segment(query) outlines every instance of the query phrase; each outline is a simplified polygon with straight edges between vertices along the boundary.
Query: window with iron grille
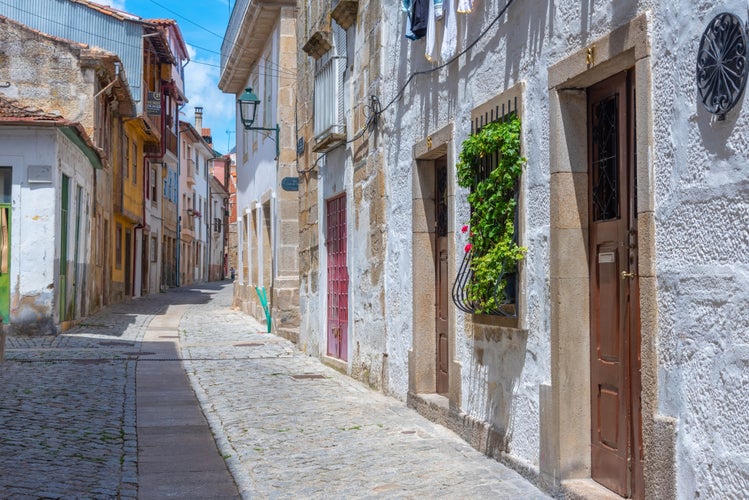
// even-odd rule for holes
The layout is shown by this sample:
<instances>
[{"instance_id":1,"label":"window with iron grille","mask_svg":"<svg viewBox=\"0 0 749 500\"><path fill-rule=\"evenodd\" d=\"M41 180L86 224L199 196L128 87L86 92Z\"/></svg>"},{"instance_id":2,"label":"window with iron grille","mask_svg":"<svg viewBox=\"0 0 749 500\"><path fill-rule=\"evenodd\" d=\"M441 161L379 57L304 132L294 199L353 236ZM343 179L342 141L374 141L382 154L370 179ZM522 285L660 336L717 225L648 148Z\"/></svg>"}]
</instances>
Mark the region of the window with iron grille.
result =
<instances>
[{"instance_id":1,"label":"window with iron grille","mask_svg":"<svg viewBox=\"0 0 749 500\"><path fill-rule=\"evenodd\" d=\"M497 235L493 230L487 233L482 223L483 232L478 228L474 242L473 228L468 225L464 226L462 232L471 231L469 241L475 244L466 245L463 260L457 272L452 291L453 302L462 311L473 314L486 314L516 318L518 313L518 297L519 283L518 268L516 264L510 264L499 266L486 266L486 258L496 255L493 250L487 252L486 245L497 245L494 239ZM518 101L520 94L520 87L477 108L472 114L471 134L477 134L490 124L511 122L519 116ZM495 213L494 208L480 212L497 215L495 228L506 228L510 223L512 228L510 249L518 244L518 180L515 180L514 187L501 187L501 195L505 200L502 205L514 207L509 214L502 209ZM480 158L472 167L473 178L470 184L471 196L475 196L474 190L491 178L499 167L501 158L497 151ZM485 277L491 278L491 289L485 286ZM473 205L471 207L471 221L475 222ZM481 276L474 273L474 269L481 269ZM481 194L479 199L482 203L486 195ZM501 186L503 182L491 185Z\"/></svg>"},{"instance_id":2,"label":"window with iron grille","mask_svg":"<svg viewBox=\"0 0 749 500\"><path fill-rule=\"evenodd\" d=\"M345 135L344 96L344 88L343 84L346 65L347 38L346 31L335 22L331 20L333 45L330 50L315 61L314 104L314 133L316 141L320 141L326 137L335 134Z\"/></svg>"}]
</instances>

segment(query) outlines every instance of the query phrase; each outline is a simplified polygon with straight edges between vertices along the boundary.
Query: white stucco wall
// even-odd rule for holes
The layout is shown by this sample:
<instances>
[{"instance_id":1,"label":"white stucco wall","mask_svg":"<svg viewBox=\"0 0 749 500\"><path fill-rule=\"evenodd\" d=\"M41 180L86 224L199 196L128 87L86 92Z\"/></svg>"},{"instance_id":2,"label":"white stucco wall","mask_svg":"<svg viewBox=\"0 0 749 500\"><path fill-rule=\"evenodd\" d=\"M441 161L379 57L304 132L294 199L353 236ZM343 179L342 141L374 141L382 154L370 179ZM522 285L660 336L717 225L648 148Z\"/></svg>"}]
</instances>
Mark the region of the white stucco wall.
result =
<instances>
[{"instance_id":1,"label":"white stucco wall","mask_svg":"<svg viewBox=\"0 0 749 500\"><path fill-rule=\"evenodd\" d=\"M749 404L747 398L749 383L749 160L749 108L745 96L723 121L717 121L702 107L696 91L695 68L700 38L709 21L720 12L732 12L745 22L749 17L746 2L681 2L673 6L654 4L654 54L653 103L655 108L653 158L655 173L657 275L659 327L659 411L678 420L677 449L678 494L680 498L744 497L749 488ZM695 15L678 15L688 11Z\"/></svg>"},{"instance_id":2,"label":"white stucco wall","mask_svg":"<svg viewBox=\"0 0 749 500\"><path fill-rule=\"evenodd\" d=\"M480 420L507 427L511 455L536 467L539 462L539 384L550 384L549 207L549 96L547 68L644 12L650 11L653 88L652 173L655 183L658 319L658 413L677 418L677 481L679 498L741 496L749 489L749 423L745 391L749 378L749 164L749 109L743 100L724 122L716 122L698 105L695 79L696 51L705 25L716 13L733 9L744 21L747 17L746 4L714 6L707 1L649 2L624 1L583 3L570 1L529 0L512 6L507 16L465 56L435 74L417 77L382 116L380 131L388 174L386 310L389 392L404 399L408 388L408 354L412 338L412 254L411 246L413 145L450 123L454 123L455 156L469 133L470 110L519 82L524 82L523 147L528 160L521 193L527 209L520 215L524 226L523 243L529 250L524 264L523 307L519 325L528 331L527 340L473 341L465 336L462 314L456 314L457 344L456 358L462 367L462 410ZM394 3L384 9L382 74L399 76L383 79L378 91L383 106L389 103L410 73L434 67L423 58L424 40L411 42L404 39L405 18ZM475 3L475 12L458 20L458 52L496 16L498 5ZM458 188L457 205L450 223L457 249L464 244L457 230L467 219L466 193ZM478 364L474 353L477 346L485 351L483 366ZM448 168L454 168L456 157L449 157ZM353 260L368 258L354 253ZM452 262L457 268L461 254Z\"/></svg>"},{"instance_id":3,"label":"white stucco wall","mask_svg":"<svg viewBox=\"0 0 749 500\"><path fill-rule=\"evenodd\" d=\"M519 326L529 333L499 340L473 340L466 335L463 314L451 309L456 330L456 352L454 358L461 366L462 390L461 411L508 434L510 451L516 458L537 466L539 458L539 429L538 386L550 380L549 328L548 249L549 242L548 95L545 69L548 56L535 45L526 43L531 26L525 13L545 11L526 2L521 10L512 12L508 23L501 23L496 36L485 37L471 52L482 55L451 64L440 72L417 77L385 115L382 130L389 169L388 195L387 312L390 391L404 399L408 389L408 351L411 347L413 314L412 281L412 195L413 145L449 124L454 123L454 155L448 158L448 167L456 194L456 205L448 224L458 252L452 256L454 269L459 267L465 242L459 228L468 221L469 211L465 198L467 192L454 184L454 171L461 144L470 132L471 110L520 82L525 84L523 127L523 145L528 161L522 187L522 197L527 208L521 218L525 228L521 243L528 247ZM386 49L384 74L408 74L433 67L424 57L425 40L411 42L403 38L404 17L394 10L383 29ZM496 16L497 8L493 4L485 17L478 14L486 6L477 4L474 14L459 17L459 40L472 40ZM384 106L391 101L397 88L395 82L387 82L380 98ZM548 38L548 24L540 22L534 35L541 40ZM480 364L475 353L484 351Z\"/></svg>"}]
</instances>

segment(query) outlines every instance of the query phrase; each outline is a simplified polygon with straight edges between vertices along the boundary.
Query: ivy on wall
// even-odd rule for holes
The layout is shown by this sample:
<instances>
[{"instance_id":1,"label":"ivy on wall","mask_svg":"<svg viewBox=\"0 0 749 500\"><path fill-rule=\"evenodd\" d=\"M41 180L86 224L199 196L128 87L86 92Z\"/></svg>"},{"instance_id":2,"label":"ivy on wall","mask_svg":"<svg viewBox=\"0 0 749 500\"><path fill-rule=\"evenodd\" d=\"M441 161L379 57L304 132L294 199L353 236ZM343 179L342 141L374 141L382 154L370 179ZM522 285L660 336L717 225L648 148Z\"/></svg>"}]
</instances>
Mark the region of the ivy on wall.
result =
<instances>
[{"instance_id":1,"label":"ivy on wall","mask_svg":"<svg viewBox=\"0 0 749 500\"><path fill-rule=\"evenodd\" d=\"M458 185L471 190L467 200L471 208L470 223L462 228L464 232L470 231L466 252L471 252L470 270L472 274L465 286L466 297L474 306L476 313L488 313L497 309L507 301L507 275L516 272L518 262L523 259L527 249L517 244L515 236L515 212L517 203L515 193L526 159L521 156L520 132L521 124L515 115L507 120L489 123L463 142L457 166ZM485 173L487 163L495 160L497 166Z\"/></svg>"}]
</instances>

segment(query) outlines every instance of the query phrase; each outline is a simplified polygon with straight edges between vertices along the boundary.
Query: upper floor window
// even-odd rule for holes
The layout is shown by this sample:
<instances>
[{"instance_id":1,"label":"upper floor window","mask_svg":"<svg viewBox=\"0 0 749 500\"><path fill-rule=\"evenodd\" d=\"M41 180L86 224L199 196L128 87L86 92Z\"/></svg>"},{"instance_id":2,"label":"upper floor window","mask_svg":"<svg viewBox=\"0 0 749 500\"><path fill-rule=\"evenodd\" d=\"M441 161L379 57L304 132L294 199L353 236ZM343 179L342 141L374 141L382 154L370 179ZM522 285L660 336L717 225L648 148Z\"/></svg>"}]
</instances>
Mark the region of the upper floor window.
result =
<instances>
[{"instance_id":1,"label":"upper floor window","mask_svg":"<svg viewBox=\"0 0 749 500\"><path fill-rule=\"evenodd\" d=\"M128 137L124 135L124 142L122 150L123 154L122 162L122 169L124 178L129 178L130 152L130 142Z\"/></svg>"},{"instance_id":2,"label":"upper floor window","mask_svg":"<svg viewBox=\"0 0 749 500\"><path fill-rule=\"evenodd\" d=\"M138 157L137 144L134 140L132 143L132 152L131 156L132 172L132 180L133 184L137 184L137 175Z\"/></svg>"},{"instance_id":3,"label":"upper floor window","mask_svg":"<svg viewBox=\"0 0 749 500\"><path fill-rule=\"evenodd\" d=\"M345 134L344 97L344 89L343 84L346 67L347 35L345 30L335 22L331 20L333 45L330 50L315 61L314 102L314 134L317 141L332 134Z\"/></svg>"},{"instance_id":4,"label":"upper floor window","mask_svg":"<svg viewBox=\"0 0 749 500\"><path fill-rule=\"evenodd\" d=\"M158 200L157 201L158 191L158 171L156 166L151 166L151 197L152 203L156 204Z\"/></svg>"}]
</instances>

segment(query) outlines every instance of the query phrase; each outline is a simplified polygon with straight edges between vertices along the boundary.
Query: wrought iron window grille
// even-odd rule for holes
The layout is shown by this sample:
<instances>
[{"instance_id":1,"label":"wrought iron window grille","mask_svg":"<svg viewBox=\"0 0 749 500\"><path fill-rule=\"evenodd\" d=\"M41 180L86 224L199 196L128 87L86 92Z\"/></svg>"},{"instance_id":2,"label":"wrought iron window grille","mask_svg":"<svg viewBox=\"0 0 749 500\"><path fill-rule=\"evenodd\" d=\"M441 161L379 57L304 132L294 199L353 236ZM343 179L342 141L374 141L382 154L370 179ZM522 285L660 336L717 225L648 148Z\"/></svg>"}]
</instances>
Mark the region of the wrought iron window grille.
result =
<instances>
[{"instance_id":1,"label":"wrought iron window grille","mask_svg":"<svg viewBox=\"0 0 749 500\"><path fill-rule=\"evenodd\" d=\"M451 295L453 302L458 309L469 314L480 314L516 318L518 309L518 293L519 285L517 264L511 269L501 271L494 285L494 297L496 306L488 310L482 305L469 300L467 288L472 278L471 264L474 254L473 250L468 250L464 255L451 290ZM502 122L511 120L517 116L517 98L504 104L498 105L492 110L472 121L471 134L477 133L486 125L493 122ZM485 180L498 165L500 156L496 153L484 159L476 173L476 183ZM516 182L514 192L515 204L513 241L517 244L517 240L519 187Z\"/></svg>"},{"instance_id":2,"label":"wrought iron window grille","mask_svg":"<svg viewBox=\"0 0 749 500\"><path fill-rule=\"evenodd\" d=\"M713 18L702 35L697 58L697 85L700 98L705 108L720 120L724 120L726 115L740 100L746 86L749 67L747 59L747 47L749 40L745 23L735 15L724 12Z\"/></svg>"}]
</instances>

